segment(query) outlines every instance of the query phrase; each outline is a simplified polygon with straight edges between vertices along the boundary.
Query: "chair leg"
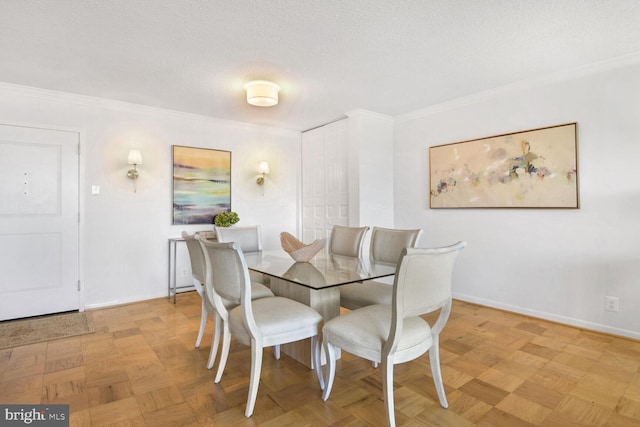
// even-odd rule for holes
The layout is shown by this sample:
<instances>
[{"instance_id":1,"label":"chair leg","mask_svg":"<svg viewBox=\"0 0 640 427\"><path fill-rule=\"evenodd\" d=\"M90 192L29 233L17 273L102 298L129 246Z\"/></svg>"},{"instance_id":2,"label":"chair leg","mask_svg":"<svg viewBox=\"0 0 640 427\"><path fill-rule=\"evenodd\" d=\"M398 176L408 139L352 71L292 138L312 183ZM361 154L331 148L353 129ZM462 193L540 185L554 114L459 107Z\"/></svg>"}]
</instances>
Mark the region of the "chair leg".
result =
<instances>
[{"instance_id":1,"label":"chair leg","mask_svg":"<svg viewBox=\"0 0 640 427\"><path fill-rule=\"evenodd\" d=\"M195 346L197 348L199 348L203 337L206 325L208 314L206 310L205 303L204 299L202 299L201 310L201 316L199 332L197 338Z\"/></svg>"},{"instance_id":2,"label":"chair leg","mask_svg":"<svg viewBox=\"0 0 640 427\"><path fill-rule=\"evenodd\" d=\"M434 335L432 347L429 350L429 356L432 374L434 382L441 406L444 408L448 408L448 404L444 388L440 365L439 352L439 337Z\"/></svg>"},{"instance_id":3,"label":"chair leg","mask_svg":"<svg viewBox=\"0 0 640 427\"><path fill-rule=\"evenodd\" d=\"M227 322L223 323L223 327L222 350L218 368L214 382L216 384L220 382L228 357L230 346L231 336Z\"/></svg>"},{"instance_id":4,"label":"chair leg","mask_svg":"<svg viewBox=\"0 0 640 427\"><path fill-rule=\"evenodd\" d=\"M326 377L325 386L322 398L324 402L327 400L330 394L334 380L335 376L336 364L336 347L335 347L325 339L323 342L323 346L325 350L325 354L327 359L326 368Z\"/></svg>"},{"instance_id":5,"label":"chair leg","mask_svg":"<svg viewBox=\"0 0 640 427\"><path fill-rule=\"evenodd\" d=\"M276 360L280 360L281 354L280 349L280 345L275 345L272 350L275 358Z\"/></svg>"},{"instance_id":6,"label":"chair leg","mask_svg":"<svg viewBox=\"0 0 640 427\"><path fill-rule=\"evenodd\" d=\"M212 343L208 362L207 367L208 369L212 369L214 364L218 349L222 332L222 324L223 320L216 311L214 318L214 329L212 339Z\"/></svg>"},{"instance_id":7,"label":"chair leg","mask_svg":"<svg viewBox=\"0 0 640 427\"><path fill-rule=\"evenodd\" d=\"M325 390L325 385L321 367L321 362L320 345L319 340L317 335L312 337L313 364L320 386L321 390Z\"/></svg>"},{"instance_id":8,"label":"chair leg","mask_svg":"<svg viewBox=\"0 0 640 427\"><path fill-rule=\"evenodd\" d=\"M382 363L383 388L384 400L386 405L387 423L389 427L395 427L394 399L393 390L393 372L394 366L392 358L387 357Z\"/></svg>"},{"instance_id":9,"label":"chair leg","mask_svg":"<svg viewBox=\"0 0 640 427\"><path fill-rule=\"evenodd\" d=\"M247 404L245 412L245 417L251 417L253 412L257 395L260 378L263 349L255 340L252 340L251 345L251 369L249 389Z\"/></svg>"}]
</instances>

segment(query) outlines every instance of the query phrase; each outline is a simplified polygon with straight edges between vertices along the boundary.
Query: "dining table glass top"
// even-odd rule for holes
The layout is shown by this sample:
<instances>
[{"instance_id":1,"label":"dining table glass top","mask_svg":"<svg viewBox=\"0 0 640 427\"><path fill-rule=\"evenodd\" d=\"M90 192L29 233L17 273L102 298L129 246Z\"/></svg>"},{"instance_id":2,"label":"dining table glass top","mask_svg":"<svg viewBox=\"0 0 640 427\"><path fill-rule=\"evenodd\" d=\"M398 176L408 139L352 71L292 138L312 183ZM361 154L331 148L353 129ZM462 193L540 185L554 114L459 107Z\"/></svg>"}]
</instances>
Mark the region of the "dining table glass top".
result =
<instances>
[{"instance_id":1,"label":"dining table glass top","mask_svg":"<svg viewBox=\"0 0 640 427\"><path fill-rule=\"evenodd\" d=\"M283 250L269 250L267 251L253 252L244 254L247 265L250 270L291 282L313 289L322 289L368 280L391 276L395 274L395 265L373 263L367 259L330 255L325 251L319 252L310 262L296 262Z\"/></svg>"}]
</instances>

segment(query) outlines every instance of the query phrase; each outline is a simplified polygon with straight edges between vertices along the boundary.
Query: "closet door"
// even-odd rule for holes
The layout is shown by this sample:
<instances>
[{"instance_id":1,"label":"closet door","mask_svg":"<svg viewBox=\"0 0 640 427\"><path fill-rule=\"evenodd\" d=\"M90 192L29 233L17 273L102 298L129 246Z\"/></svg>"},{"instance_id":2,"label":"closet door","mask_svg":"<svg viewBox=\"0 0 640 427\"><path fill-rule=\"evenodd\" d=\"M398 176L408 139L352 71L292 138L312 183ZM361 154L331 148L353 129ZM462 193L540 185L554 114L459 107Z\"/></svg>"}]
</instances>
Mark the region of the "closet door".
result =
<instances>
[{"instance_id":1,"label":"closet door","mask_svg":"<svg viewBox=\"0 0 640 427\"><path fill-rule=\"evenodd\" d=\"M319 238L328 238L334 224L341 225L348 225L348 214L347 131L347 120L345 119L303 133L302 140L302 195L303 217L302 223L303 233L302 240L307 243Z\"/></svg>"}]
</instances>

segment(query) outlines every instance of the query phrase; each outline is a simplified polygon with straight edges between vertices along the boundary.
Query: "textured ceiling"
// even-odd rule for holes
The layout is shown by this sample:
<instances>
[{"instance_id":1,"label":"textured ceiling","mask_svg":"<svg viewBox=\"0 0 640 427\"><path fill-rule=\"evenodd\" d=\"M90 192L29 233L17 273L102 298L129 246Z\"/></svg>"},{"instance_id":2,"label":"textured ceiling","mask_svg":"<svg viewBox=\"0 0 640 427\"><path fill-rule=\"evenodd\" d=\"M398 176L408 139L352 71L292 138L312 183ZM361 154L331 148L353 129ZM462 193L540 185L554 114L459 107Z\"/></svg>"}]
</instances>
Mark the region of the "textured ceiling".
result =
<instances>
[{"instance_id":1,"label":"textured ceiling","mask_svg":"<svg viewBox=\"0 0 640 427\"><path fill-rule=\"evenodd\" d=\"M640 51L640 0L274 0L270 1L228 0L0 0L0 81L112 99L264 125L303 130L335 120L351 110L360 108L394 116L519 81ZM269 79L281 84L280 105L269 108L251 107L244 102L243 83L253 79Z\"/></svg>"}]
</instances>

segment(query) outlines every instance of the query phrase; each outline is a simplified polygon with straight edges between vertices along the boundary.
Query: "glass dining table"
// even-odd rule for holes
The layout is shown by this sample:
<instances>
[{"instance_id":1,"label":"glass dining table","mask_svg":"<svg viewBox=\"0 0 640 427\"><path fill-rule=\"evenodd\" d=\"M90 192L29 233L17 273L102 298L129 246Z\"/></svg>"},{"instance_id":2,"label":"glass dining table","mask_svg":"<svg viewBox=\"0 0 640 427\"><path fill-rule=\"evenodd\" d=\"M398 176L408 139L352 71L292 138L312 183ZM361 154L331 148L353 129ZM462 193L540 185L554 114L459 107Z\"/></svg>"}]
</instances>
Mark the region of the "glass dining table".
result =
<instances>
[{"instance_id":1,"label":"glass dining table","mask_svg":"<svg viewBox=\"0 0 640 427\"><path fill-rule=\"evenodd\" d=\"M270 278L270 286L275 295L289 298L303 303L313 308L323 316L325 322L336 316L340 315L340 286L352 283L395 275L395 265L374 263L366 259L330 255L326 250L319 253L309 262L296 262L283 250L273 250L249 253L244 254L248 269L259 273ZM282 351L301 363L308 367L312 367L311 347L310 340L306 340L282 346Z\"/></svg>"}]
</instances>

